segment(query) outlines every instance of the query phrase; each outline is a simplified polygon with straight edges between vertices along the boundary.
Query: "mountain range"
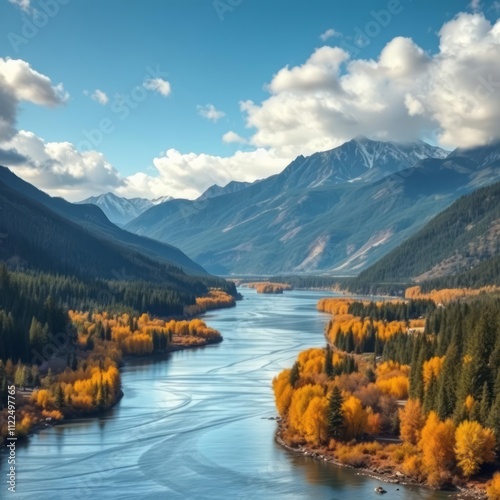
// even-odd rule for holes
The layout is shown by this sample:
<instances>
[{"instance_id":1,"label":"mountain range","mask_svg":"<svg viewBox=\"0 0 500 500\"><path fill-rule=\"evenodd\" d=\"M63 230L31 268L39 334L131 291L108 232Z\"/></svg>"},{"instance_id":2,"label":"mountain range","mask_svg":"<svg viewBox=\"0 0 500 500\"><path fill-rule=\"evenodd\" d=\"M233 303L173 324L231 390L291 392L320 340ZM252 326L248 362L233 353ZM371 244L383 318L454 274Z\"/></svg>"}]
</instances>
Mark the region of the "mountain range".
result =
<instances>
[{"instance_id":1,"label":"mountain range","mask_svg":"<svg viewBox=\"0 0 500 500\"><path fill-rule=\"evenodd\" d=\"M306 157L300 156L280 173L231 193L212 198L194 200L174 200L151 208L125 226L127 230L176 245L211 272L221 274L263 274L325 272L334 275L355 275L372 264L419 230L433 217L462 195L500 179L500 145L448 152L420 141L406 144L376 141L358 137L333 150Z\"/></svg>"},{"instance_id":2,"label":"mountain range","mask_svg":"<svg viewBox=\"0 0 500 500\"><path fill-rule=\"evenodd\" d=\"M104 213L111 222L121 227L136 218L150 208L174 199L170 196L164 196L151 199L137 197L131 198L120 197L110 192L90 197L75 203L78 204L90 204L98 206ZM222 187L216 184L212 185L199 196L198 200L203 200L236 192L249 186L252 183L246 182L231 181L227 185Z\"/></svg>"}]
</instances>

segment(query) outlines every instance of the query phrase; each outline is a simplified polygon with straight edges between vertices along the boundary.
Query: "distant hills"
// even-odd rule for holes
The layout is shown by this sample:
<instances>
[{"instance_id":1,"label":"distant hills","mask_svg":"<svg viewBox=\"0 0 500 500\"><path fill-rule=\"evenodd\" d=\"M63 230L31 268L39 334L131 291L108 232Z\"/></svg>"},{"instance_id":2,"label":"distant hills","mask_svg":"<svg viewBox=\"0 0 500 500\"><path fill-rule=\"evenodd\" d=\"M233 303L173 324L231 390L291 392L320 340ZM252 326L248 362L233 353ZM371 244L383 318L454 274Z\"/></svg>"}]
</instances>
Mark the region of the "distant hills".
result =
<instances>
[{"instance_id":1,"label":"distant hills","mask_svg":"<svg viewBox=\"0 0 500 500\"><path fill-rule=\"evenodd\" d=\"M53 198L17 177L5 167L0 167L0 232L3 236L0 245L0 257L12 265L52 272L113 279L119 279L122 273L135 279L158 281L172 278L172 273L207 274L205 270L190 259L176 247L127 232L111 223L98 206L72 204L60 198Z\"/></svg>"},{"instance_id":2,"label":"distant hills","mask_svg":"<svg viewBox=\"0 0 500 500\"><path fill-rule=\"evenodd\" d=\"M331 151L315 154L307 158L300 156L282 172L232 193L197 201L173 200L149 209L127 225L126 230L176 244L211 272L228 275L232 274L327 273L334 275L355 275L381 258L419 230L433 217L461 196L500 179L500 145L496 145L470 150L457 150L451 153L419 141L407 144L376 141L358 137Z\"/></svg>"}]
</instances>

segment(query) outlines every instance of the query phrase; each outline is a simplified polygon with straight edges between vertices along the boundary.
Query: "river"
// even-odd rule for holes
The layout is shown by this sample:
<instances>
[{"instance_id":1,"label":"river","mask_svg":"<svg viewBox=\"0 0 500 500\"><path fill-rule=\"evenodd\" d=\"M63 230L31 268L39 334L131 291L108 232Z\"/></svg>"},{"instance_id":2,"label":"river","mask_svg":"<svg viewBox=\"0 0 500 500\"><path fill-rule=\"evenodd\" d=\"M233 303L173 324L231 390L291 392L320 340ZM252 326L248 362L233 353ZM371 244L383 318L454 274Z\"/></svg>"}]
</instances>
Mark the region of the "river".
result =
<instances>
[{"instance_id":1,"label":"river","mask_svg":"<svg viewBox=\"0 0 500 500\"><path fill-rule=\"evenodd\" d=\"M274 442L276 422L267 419L276 415L271 387L272 378L284 368L290 367L299 351L324 344L323 331L329 316L317 312L315 305L324 292L291 291L281 295L259 295L253 290L243 289L244 298L235 308L215 311L205 315L204 320L223 334L225 341L215 346L177 352L166 357L128 362L122 372L124 397L116 407L100 417L68 422L38 433L17 447L17 499L95 499L319 499L380 498L373 489L382 483L360 476L356 472L288 452ZM451 495L388 484L388 498L439 500ZM4 449L0 455L0 498L8 498L6 453Z\"/></svg>"}]
</instances>

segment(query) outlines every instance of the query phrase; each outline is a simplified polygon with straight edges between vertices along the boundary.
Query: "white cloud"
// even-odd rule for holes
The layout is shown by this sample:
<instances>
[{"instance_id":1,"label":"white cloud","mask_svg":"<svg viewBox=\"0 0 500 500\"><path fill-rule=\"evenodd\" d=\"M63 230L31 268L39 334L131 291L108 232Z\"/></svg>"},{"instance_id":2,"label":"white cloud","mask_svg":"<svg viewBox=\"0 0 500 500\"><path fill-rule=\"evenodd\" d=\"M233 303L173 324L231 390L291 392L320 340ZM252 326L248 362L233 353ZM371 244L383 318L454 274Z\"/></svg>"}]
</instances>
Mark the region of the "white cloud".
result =
<instances>
[{"instance_id":1,"label":"white cloud","mask_svg":"<svg viewBox=\"0 0 500 500\"><path fill-rule=\"evenodd\" d=\"M144 82L144 86L147 90L154 91L166 97L168 97L171 93L171 84L167 81L161 78L152 78L154 79L149 79Z\"/></svg>"},{"instance_id":2,"label":"white cloud","mask_svg":"<svg viewBox=\"0 0 500 500\"><path fill-rule=\"evenodd\" d=\"M337 47L322 47L316 50L302 66L282 68L267 85L270 96L261 103L247 101L241 102L241 109L246 115L247 125L255 131L250 142L257 147L271 148L281 157L289 157L332 148L357 135L366 135L374 138L398 140L413 140L432 133L444 147L479 145L500 138L500 65L500 21L493 25L480 13L469 14L461 13L443 26L439 33L440 41L439 52L429 56L409 38L396 37L387 44L376 59L350 59L347 53Z\"/></svg>"},{"instance_id":3,"label":"white cloud","mask_svg":"<svg viewBox=\"0 0 500 500\"><path fill-rule=\"evenodd\" d=\"M106 105L108 103L109 99L109 98L106 93L100 90L101 89L97 89L92 93L91 98L92 99L102 105Z\"/></svg>"},{"instance_id":4,"label":"white cloud","mask_svg":"<svg viewBox=\"0 0 500 500\"><path fill-rule=\"evenodd\" d=\"M26 156L28 160L10 168L20 177L53 195L62 196L73 201L82 199L90 194L96 194L115 189L125 183L117 171L105 158L103 154L96 151L79 152L72 143L64 142L46 142L41 138L30 132L22 130L2 146Z\"/></svg>"},{"instance_id":5,"label":"white cloud","mask_svg":"<svg viewBox=\"0 0 500 500\"><path fill-rule=\"evenodd\" d=\"M203 106L199 105L197 106L198 112L201 116L215 123L226 115L222 110L217 110L213 104L208 104Z\"/></svg>"},{"instance_id":6,"label":"white cloud","mask_svg":"<svg viewBox=\"0 0 500 500\"><path fill-rule=\"evenodd\" d=\"M30 12L31 10L30 0L9 0L9 2L17 6L26 12Z\"/></svg>"},{"instance_id":7,"label":"white cloud","mask_svg":"<svg viewBox=\"0 0 500 500\"><path fill-rule=\"evenodd\" d=\"M26 62L22 60L16 60L8 58L0 58L0 142L13 136L16 132L15 127L19 103L25 101L40 105L51 107L64 103L67 99L68 95L63 88L62 84L54 85L48 77L36 71Z\"/></svg>"},{"instance_id":8,"label":"white cloud","mask_svg":"<svg viewBox=\"0 0 500 500\"><path fill-rule=\"evenodd\" d=\"M325 31L325 32L320 35L321 40L325 42L326 41L331 38L341 36L341 34L334 29L332 28Z\"/></svg>"},{"instance_id":9,"label":"white cloud","mask_svg":"<svg viewBox=\"0 0 500 500\"><path fill-rule=\"evenodd\" d=\"M233 143L238 143L243 144L247 142L246 139L245 139L238 134L233 131L229 131L223 135L222 138L223 142L228 144Z\"/></svg>"},{"instance_id":10,"label":"white cloud","mask_svg":"<svg viewBox=\"0 0 500 500\"><path fill-rule=\"evenodd\" d=\"M141 172L125 178L125 185L116 190L119 195L132 197L137 196L155 197L165 195L194 199L213 184L225 185L233 179L252 182L260 178L266 177L281 170L286 164L287 160L277 157L274 152L260 148L250 152L236 152L232 157L221 157L212 155L191 153L183 154L174 149L167 150L164 155L154 159L153 163L156 171L154 175L149 175Z\"/></svg>"}]
</instances>

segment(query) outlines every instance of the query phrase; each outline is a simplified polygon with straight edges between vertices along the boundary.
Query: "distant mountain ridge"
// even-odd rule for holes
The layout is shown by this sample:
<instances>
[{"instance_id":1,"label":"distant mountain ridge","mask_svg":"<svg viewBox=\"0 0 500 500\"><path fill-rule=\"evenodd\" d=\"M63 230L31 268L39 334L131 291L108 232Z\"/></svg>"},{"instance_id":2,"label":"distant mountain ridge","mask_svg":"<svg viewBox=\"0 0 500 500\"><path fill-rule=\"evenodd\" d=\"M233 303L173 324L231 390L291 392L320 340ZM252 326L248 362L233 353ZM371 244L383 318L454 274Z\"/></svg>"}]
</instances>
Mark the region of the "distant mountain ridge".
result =
<instances>
[{"instance_id":1,"label":"distant mountain ridge","mask_svg":"<svg viewBox=\"0 0 500 500\"><path fill-rule=\"evenodd\" d=\"M212 272L220 274L265 274L323 272L335 274L357 274L416 232L432 217L462 195L499 178L499 166L495 160L479 166L479 152L449 156L448 152L419 141L409 144L375 141L360 137L330 151L315 154L307 158L300 156L281 172L237 192L199 201L175 200L148 210L126 226L127 230L163 241L172 241L193 256Z\"/></svg>"},{"instance_id":2,"label":"distant mountain ridge","mask_svg":"<svg viewBox=\"0 0 500 500\"><path fill-rule=\"evenodd\" d=\"M203 200L236 192L240 191L246 188L253 183L247 182L232 181L223 187L216 184L212 185L197 198L197 200Z\"/></svg>"},{"instance_id":3,"label":"distant mountain ridge","mask_svg":"<svg viewBox=\"0 0 500 500\"><path fill-rule=\"evenodd\" d=\"M158 204L171 200L171 196L164 196L151 200L144 198L137 197L128 199L129 198L120 197L110 192L104 194L90 197L81 201L75 203L80 204L92 204L98 206L103 211L110 221L120 226L123 226L150 208Z\"/></svg>"},{"instance_id":4,"label":"distant mountain ridge","mask_svg":"<svg viewBox=\"0 0 500 500\"><path fill-rule=\"evenodd\" d=\"M420 141L413 143L402 143L374 141L360 136L332 150L324 152L316 153L308 157L300 156L285 169L280 176L284 179L283 189L312 188L348 182L365 181L375 181L385 176L411 167L421 160L429 158L446 158L449 152Z\"/></svg>"}]
</instances>

